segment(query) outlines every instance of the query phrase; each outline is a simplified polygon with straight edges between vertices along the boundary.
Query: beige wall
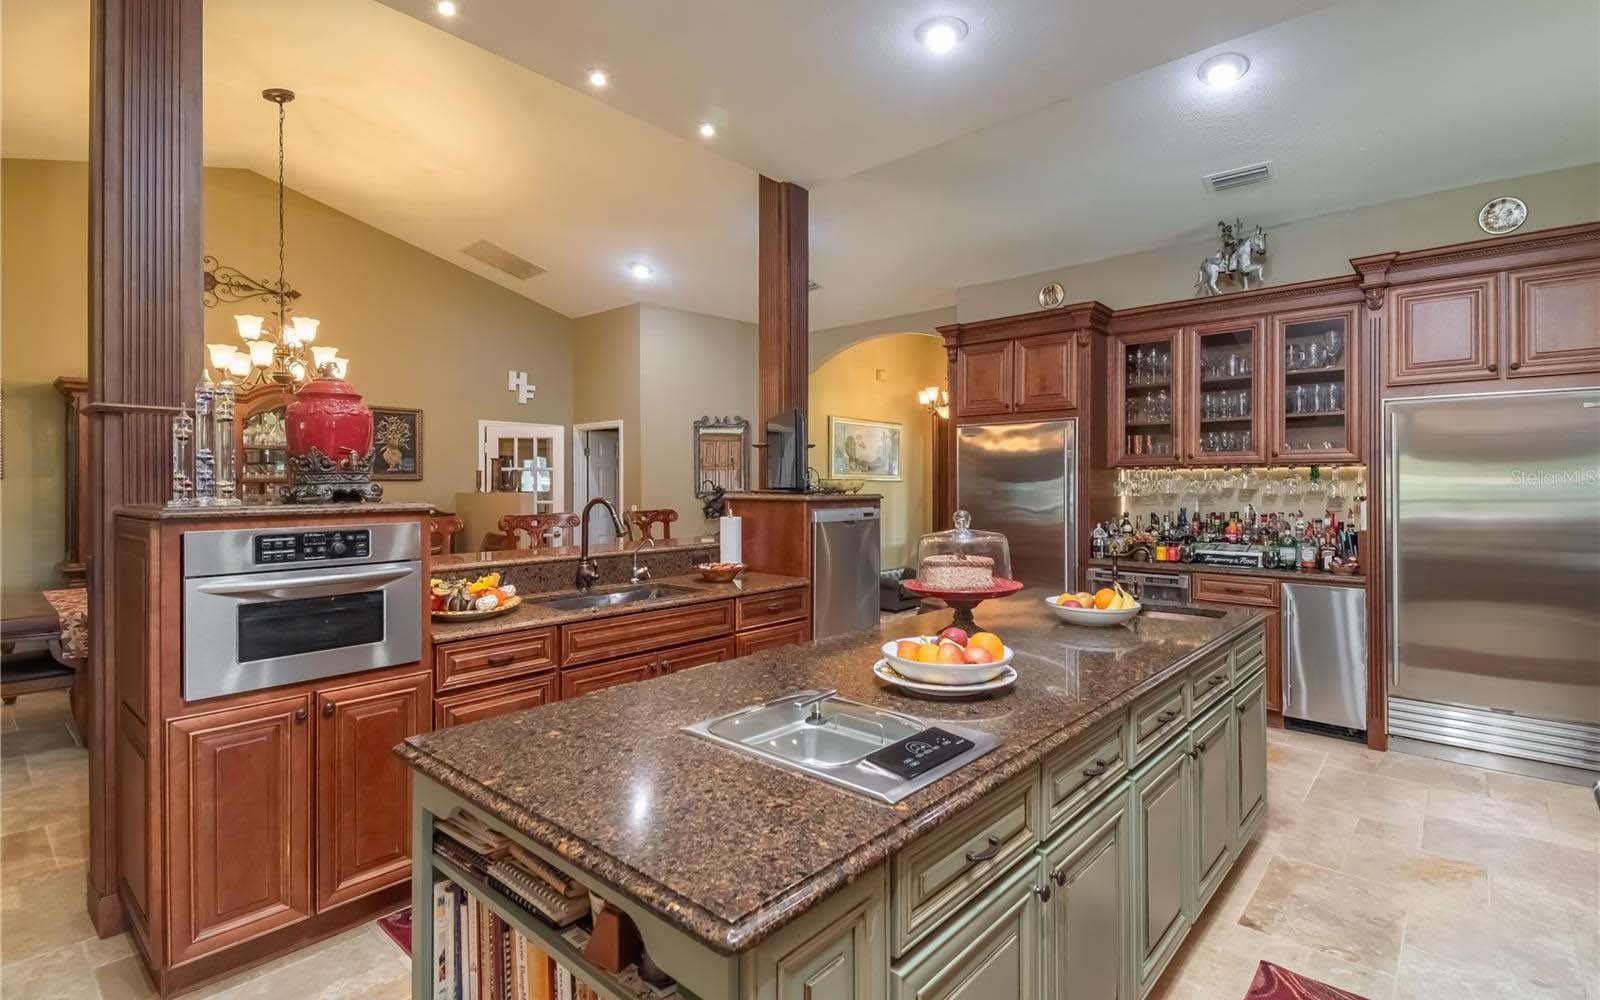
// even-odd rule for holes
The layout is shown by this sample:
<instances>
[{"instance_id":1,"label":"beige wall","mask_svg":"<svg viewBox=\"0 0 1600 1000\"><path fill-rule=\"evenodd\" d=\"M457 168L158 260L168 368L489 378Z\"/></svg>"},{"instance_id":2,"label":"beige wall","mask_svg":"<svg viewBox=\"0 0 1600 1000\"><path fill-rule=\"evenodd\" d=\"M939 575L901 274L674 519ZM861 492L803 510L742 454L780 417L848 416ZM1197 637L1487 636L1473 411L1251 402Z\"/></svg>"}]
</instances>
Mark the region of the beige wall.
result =
<instances>
[{"instance_id":1,"label":"beige wall","mask_svg":"<svg viewBox=\"0 0 1600 1000\"><path fill-rule=\"evenodd\" d=\"M574 396L573 423L621 420L623 424L622 446L623 466L622 500L625 506L638 505L641 487L640 318L641 307L635 304L583 317L576 321L573 388Z\"/></svg>"},{"instance_id":2,"label":"beige wall","mask_svg":"<svg viewBox=\"0 0 1600 1000\"><path fill-rule=\"evenodd\" d=\"M943 384L947 359L940 340L920 333L889 333L858 342L834 355L811 373L808 421L813 444L812 463L825 478L828 474L828 417L839 416L897 423L903 426L902 482L868 482L862 491L882 493L881 556L884 569L907 564L914 558L916 541L932 527L932 416L916 401L917 390L931 384Z\"/></svg>"},{"instance_id":3,"label":"beige wall","mask_svg":"<svg viewBox=\"0 0 1600 1000\"><path fill-rule=\"evenodd\" d=\"M1424 248L1485 238L1475 221L1479 208L1493 197L1510 193L1525 200L1530 210L1524 231L1600 220L1600 164L1593 164L1446 191L1269 227L1268 283L1278 285L1350 273L1348 259L1370 253ZM1087 263L996 282L962 287L956 292L956 312L962 323L1036 310L1038 288L1052 280L1062 283L1068 302L1096 299L1116 309L1191 297L1199 262L1217 248L1213 239Z\"/></svg>"},{"instance_id":4,"label":"beige wall","mask_svg":"<svg viewBox=\"0 0 1600 1000\"><path fill-rule=\"evenodd\" d=\"M916 313L904 314L866 322L811 331L809 341L809 368L814 371L831 358L853 344L878 336L895 333L920 333L938 337L937 327L956 323L956 309L952 306Z\"/></svg>"},{"instance_id":5,"label":"beige wall","mask_svg":"<svg viewBox=\"0 0 1600 1000\"><path fill-rule=\"evenodd\" d=\"M4 386L4 477L0 481L0 585L35 588L59 585L58 567L64 552L65 402L51 384L59 376L87 376L87 164L6 159L0 162L0 379Z\"/></svg>"}]
</instances>

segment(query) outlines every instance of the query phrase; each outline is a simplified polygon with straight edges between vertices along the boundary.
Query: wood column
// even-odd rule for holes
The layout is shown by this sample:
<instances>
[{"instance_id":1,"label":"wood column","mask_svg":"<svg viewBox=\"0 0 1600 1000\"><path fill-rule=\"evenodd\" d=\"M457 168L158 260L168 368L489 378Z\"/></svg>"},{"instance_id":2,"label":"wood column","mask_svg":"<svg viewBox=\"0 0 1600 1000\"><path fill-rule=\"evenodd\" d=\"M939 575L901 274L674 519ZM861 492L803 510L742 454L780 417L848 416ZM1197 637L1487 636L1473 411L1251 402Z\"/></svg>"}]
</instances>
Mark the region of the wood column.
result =
<instances>
[{"instance_id":1,"label":"wood column","mask_svg":"<svg viewBox=\"0 0 1600 1000\"><path fill-rule=\"evenodd\" d=\"M113 513L121 505L164 501L169 487L169 413L187 398L200 372L202 344L201 132L202 0L92 0L89 254L89 491L93 536L86 541L91 622L89 659L90 835L87 899L90 916L102 937L122 929L125 919L119 902L117 746L122 725L148 721L121 718L111 611L116 601L112 569Z\"/></svg>"},{"instance_id":2,"label":"wood column","mask_svg":"<svg viewBox=\"0 0 1600 1000\"><path fill-rule=\"evenodd\" d=\"M761 176L759 184L759 259L758 412L755 416L759 444L765 419L793 408L807 410L809 370L808 303L809 268L808 193L803 187ZM759 486L766 484L766 453L759 447Z\"/></svg>"}]
</instances>

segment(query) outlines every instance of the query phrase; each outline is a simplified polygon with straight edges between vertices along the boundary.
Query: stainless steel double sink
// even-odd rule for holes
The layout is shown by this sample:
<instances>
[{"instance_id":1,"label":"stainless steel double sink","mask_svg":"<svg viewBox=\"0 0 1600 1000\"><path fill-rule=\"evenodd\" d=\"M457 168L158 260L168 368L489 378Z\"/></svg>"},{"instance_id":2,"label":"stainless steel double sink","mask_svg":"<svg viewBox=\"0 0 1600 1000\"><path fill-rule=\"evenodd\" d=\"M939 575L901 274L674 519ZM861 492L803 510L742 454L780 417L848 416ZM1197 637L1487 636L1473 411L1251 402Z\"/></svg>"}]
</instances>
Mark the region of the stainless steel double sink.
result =
<instances>
[{"instance_id":1,"label":"stainless steel double sink","mask_svg":"<svg viewBox=\"0 0 1600 1000\"><path fill-rule=\"evenodd\" d=\"M865 760L870 754L905 740L915 748L914 738L930 729L929 724L915 717L881 709L839 697L836 692L808 689L686 726L685 730L725 747L892 804L998 747L1000 739L986 732L939 722L937 729L972 742L972 746L948 760L908 778Z\"/></svg>"},{"instance_id":2,"label":"stainless steel double sink","mask_svg":"<svg viewBox=\"0 0 1600 1000\"><path fill-rule=\"evenodd\" d=\"M695 593L692 589L662 584L644 584L598 593L588 593L530 601L532 603L558 610L583 610L612 607L668 597L676 597Z\"/></svg>"}]
</instances>

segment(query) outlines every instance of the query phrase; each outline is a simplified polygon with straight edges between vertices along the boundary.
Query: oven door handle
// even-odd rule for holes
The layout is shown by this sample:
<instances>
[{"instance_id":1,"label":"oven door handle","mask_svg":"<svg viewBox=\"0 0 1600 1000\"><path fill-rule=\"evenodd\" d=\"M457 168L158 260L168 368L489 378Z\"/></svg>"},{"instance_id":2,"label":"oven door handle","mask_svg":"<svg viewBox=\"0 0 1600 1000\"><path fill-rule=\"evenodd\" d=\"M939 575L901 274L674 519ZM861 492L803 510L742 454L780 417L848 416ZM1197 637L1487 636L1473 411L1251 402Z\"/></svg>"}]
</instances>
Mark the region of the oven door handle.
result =
<instances>
[{"instance_id":1,"label":"oven door handle","mask_svg":"<svg viewBox=\"0 0 1600 1000\"><path fill-rule=\"evenodd\" d=\"M303 576L257 582L200 583L196 588L199 592L212 595L238 597L252 596L269 599L290 599L306 597L330 596L365 588L356 588L353 584L379 584L401 579L417 572L412 566L313 576Z\"/></svg>"}]
</instances>

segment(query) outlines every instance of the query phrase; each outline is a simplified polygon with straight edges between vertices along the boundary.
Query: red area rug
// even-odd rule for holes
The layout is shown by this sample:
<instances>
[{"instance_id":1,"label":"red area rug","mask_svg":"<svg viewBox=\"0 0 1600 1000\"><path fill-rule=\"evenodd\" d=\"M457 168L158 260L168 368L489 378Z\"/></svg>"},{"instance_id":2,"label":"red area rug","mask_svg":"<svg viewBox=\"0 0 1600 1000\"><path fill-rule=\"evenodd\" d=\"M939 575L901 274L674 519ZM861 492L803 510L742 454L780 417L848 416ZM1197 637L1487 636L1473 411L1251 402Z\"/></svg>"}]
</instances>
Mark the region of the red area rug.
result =
<instances>
[{"instance_id":1,"label":"red area rug","mask_svg":"<svg viewBox=\"0 0 1600 1000\"><path fill-rule=\"evenodd\" d=\"M408 907L393 914L378 919L377 924L406 954L410 955L411 939L411 909Z\"/></svg>"},{"instance_id":2,"label":"red area rug","mask_svg":"<svg viewBox=\"0 0 1600 1000\"><path fill-rule=\"evenodd\" d=\"M1258 966L1250 989L1244 1000L1367 1000L1359 995L1304 977L1263 960Z\"/></svg>"}]
</instances>

